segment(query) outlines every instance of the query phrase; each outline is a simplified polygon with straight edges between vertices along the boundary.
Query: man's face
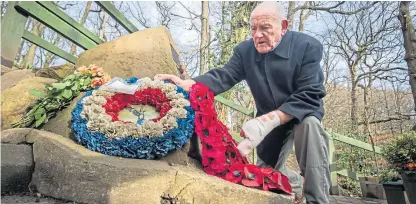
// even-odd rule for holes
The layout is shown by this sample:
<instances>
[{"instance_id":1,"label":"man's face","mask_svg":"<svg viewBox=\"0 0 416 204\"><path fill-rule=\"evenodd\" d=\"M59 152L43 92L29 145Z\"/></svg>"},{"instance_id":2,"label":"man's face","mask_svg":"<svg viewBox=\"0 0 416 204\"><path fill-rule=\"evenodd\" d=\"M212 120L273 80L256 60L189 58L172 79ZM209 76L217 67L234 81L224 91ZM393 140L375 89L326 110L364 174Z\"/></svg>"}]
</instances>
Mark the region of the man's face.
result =
<instances>
[{"instance_id":1,"label":"man's face","mask_svg":"<svg viewBox=\"0 0 416 204\"><path fill-rule=\"evenodd\" d=\"M259 53L266 53L273 49L281 37L283 32L282 25L279 25L276 17L272 15L268 14L255 14L251 16L251 35L254 41L255 47Z\"/></svg>"}]
</instances>

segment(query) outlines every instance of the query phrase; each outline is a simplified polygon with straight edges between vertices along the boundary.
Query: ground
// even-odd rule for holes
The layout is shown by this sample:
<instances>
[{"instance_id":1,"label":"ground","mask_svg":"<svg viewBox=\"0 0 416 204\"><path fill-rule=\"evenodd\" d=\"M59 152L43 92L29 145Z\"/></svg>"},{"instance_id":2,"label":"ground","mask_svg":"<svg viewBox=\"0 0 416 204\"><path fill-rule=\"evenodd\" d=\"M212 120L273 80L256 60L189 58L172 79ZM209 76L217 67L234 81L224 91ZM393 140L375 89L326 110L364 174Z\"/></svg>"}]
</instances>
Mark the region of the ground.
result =
<instances>
[{"instance_id":1,"label":"ground","mask_svg":"<svg viewBox=\"0 0 416 204\"><path fill-rule=\"evenodd\" d=\"M71 202L59 200L51 198L44 197L40 198L39 197L35 195L31 195L28 193L23 193L25 194L3 195L1 197L1 203L8 204L13 204L17 203L24 204L67 204L71 203L72 204L76 204L75 202ZM331 196L330 201L331 204L387 204L387 201L381 200L360 200L360 199L341 196Z\"/></svg>"}]
</instances>

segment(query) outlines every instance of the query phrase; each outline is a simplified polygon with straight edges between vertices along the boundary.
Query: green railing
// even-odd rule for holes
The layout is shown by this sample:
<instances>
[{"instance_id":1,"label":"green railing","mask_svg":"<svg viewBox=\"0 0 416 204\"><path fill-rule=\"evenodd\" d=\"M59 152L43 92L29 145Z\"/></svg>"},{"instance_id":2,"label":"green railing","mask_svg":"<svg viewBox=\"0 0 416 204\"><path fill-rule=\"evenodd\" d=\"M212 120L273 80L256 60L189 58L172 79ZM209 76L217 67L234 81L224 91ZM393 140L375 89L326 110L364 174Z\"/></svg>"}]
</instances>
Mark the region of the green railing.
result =
<instances>
[{"instance_id":1,"label":"green railing","mask_svg":"<svg viewBox=\"0 0 416 204\"><path fill-rule=\"evenodd\" d=\"M2 18L1 47L1 64L8 67L12 67L14 61L20 46L20 42L22 38L60 57L73 64L77 61L76 57L24 29L29 16L34 18L85 50L92 48L104 42L97 36L63 12L52 3L43 1L24 2L20 1L9 1L6 13ZM342 175L357 180L360 174L343 169L338 169L335 164L334 149L334 142L340 142L351 145L355 147L373 152L372 145L341 135L330 133L331 137L330 142L330 157L332 181L332 185L331 190L333 194L338 194L337 176ZM109 2L103 1L97 1L96 3L130 33L132 33L138 30L128 19ZM255 113L254 111L238 105L232 101L216 95L215 100L249 117L254 117ZM237 141L241 141L241 137L237 134L231 133ZM376 153L380 154L380 148L375 148ZM255 151L253 155L255 162Z\"/></svg>"}]
</instances>

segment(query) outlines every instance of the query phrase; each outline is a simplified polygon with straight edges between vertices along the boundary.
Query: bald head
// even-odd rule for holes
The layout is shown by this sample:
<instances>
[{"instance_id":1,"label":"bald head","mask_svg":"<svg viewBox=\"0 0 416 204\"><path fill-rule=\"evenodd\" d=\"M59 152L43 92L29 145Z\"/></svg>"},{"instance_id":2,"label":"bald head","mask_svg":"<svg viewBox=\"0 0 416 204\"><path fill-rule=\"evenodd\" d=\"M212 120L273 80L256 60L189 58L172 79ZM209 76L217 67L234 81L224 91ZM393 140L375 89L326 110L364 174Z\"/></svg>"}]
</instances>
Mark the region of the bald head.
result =
<instances>
[{"instance_id":1,"label":"bald head","mask_svg":"<svg viewBox=\"0 0 416 204\"><path fill-rule=\"evenodd\" d=\"M256 48L259 53L266 53L274 49L277 44L286 31L287 29L288 22L285 17L284 11L279 3L275 2L262 2L253 10L250 16L251 35L253 39L254 44Z\"/></svg>"},{"instance_id":2,"label":"bald head","mask_svg":"<svg viewBox=\"0 0 416 204\"><path fill-rule=\"evenodd\" d=\"M255 7L251 14L250 19L256 16L264 15L268 15L272 17L276 18L276 19L280 25L281 21L286 20L285 13L285 12L280 3L271 1L267 1L261 3Z\"/></svg>"}]
</instances>

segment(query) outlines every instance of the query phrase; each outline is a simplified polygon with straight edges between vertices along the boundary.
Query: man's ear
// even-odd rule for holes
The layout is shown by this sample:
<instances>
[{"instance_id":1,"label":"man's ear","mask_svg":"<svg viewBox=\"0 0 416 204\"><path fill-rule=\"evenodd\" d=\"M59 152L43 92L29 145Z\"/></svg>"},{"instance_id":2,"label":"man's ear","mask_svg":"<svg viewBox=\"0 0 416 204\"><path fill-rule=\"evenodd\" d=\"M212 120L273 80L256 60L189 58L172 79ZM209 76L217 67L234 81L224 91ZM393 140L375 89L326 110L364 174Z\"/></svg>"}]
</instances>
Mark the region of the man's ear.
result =
<instances>
[{"instance_id":1,"label":"man's ear","mask_svg":"<svg viewBox=\"0 0 416 204\"><path fill-rule=\"evenodd\" d=\"M286 31L288 28L288 20L283 20L282 23L282 31Z\"/></svg>"}]
</instances>

